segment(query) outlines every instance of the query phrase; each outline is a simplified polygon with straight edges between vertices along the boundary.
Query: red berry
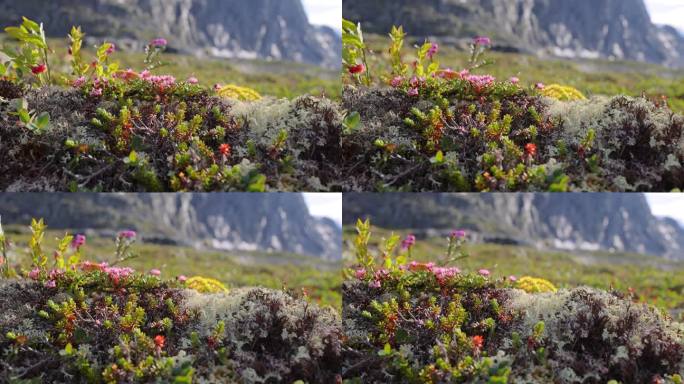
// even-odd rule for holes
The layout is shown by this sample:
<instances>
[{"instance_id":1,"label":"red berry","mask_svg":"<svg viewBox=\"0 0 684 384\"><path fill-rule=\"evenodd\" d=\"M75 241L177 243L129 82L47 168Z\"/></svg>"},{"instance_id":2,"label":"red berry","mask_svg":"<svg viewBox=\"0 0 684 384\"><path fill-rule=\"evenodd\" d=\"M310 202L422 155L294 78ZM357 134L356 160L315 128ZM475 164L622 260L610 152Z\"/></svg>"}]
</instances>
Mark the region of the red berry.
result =
<instances>
[{"instance_id":1,"label":"red berry","mask_svg":"<svg viewBox=\"0 0 684 384\"><path fill-rule=\"evenodd\" d=\"M230 156L231 150L231 146L228 144L221 144L219 148L219 152L223 155L226 156Z\"/></svg>"},{"instance_id":2,"label":"red berry","mask_svg":"<svg viewBox=\"0 0 684 384\"><path fill-rule=\"evenodd\" d=\"M364 64L358 64L356 65L350 66L349 69L348 69L351 74L361 74L361 73L365 72L366 68L365 68Z\"/></svg>"},{"instance_id":3,"label":"red berry","mask_svg":"<svg viewBox=\"0 0 684 384\"><path fill-rule=\"evenodd\" d=\"M40 64L31 68L32 73L35 75L41 74L47 70L47 66L44 64Z\"/></svg>"},{"instance_id":4,"label":"red berry","mask_svg":"<svg viewBox=\"0 0 684 384\"><path fill-rule=\"evenodd\" d=\"M525 147L525 151L527 154L528 155L532 157L536 155L537 150L537 146L533 143L528 143Z\"/></svg>"}]
</instances>

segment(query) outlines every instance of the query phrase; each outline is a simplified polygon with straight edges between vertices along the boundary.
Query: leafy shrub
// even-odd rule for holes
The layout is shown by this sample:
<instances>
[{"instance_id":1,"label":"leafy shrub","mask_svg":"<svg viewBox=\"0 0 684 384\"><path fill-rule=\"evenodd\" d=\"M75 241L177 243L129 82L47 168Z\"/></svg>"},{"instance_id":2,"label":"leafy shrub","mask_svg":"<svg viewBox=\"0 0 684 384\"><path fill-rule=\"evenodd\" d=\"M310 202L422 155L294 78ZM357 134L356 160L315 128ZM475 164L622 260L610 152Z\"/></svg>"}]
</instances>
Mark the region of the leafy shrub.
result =
<instances>
[{"instance_id":1,"label":"leafy shrub","mask_svg":"<svg viewBox=\"0 0 684 384\"><path fill-rule=\"evenodd\" d=\"M401 250L397 250L398 239L393 236L381 243L379 256L373 255L367 246L370 238L369 222L358 222L358 236L354 242L358 265L347 273L348 278L343 287L343 321L349 350L344 359L343 378L352 383L500 383L515 382L538 383L605 383L611 380L627 383L659 382L678 383L684 371L684 328L652 307L635 303L620 293L584 288L543 293L527 293L514 287L535 282L536 288L551 289L550 283L540 279L525 278L516 284L514 276L496 280L487 269L469 273L449 264L460 257L461 232L456 231L449 239L448 255L457 256L444 258L434 263L421 263L410 260L409 252L415 243L415 238L407 237Z\"/></svg>"}]
</instances>

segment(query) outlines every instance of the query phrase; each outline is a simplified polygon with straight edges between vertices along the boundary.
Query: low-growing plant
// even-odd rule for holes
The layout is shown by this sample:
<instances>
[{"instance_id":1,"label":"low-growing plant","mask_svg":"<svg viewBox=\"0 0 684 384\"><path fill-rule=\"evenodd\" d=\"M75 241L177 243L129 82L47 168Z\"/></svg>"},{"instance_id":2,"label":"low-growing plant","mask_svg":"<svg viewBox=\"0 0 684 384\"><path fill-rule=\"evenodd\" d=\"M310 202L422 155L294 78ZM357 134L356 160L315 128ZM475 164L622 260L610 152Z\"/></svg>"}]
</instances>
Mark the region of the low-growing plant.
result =
<instances>
[{"instance_id":1,"label":"low-growing plant","mask_svg":"<svg viewBox=\"0 0 684 384\"><path fill-rule=\"evenodd\" d=\"M359 113L359 125L342 136L343 172L349 180L349 189L384 191L567 191L575 190L602 191L666 191L681 189L684 155L679 144L684 137L684 117L673 114L664 104L618 96L608 103L597 96L588 101L582 93L571 87L538 83L531 87L524 87L516 76L501 81L490 75L472 73L491 63L485 56L492 43L488 37L473 38L470 58L461 72L441 67L437 57L441 48L435 43L427 42L417 47L408 70L402 59L404 30L395 27L390 34L388 55L363 59L391 69L369 81L355 75L345 76L344 109ZM372 52L369 48L353 40L345 43L358 61L361 52ZM631 131L638 140L616 140L617 132ZM361 25L347 22L348 29L362 37ZM579 112L590 105L596 113Z\"/></svg>"},{"instance_id":2,"label":"low-growing plant","mask_svg":"<svg viewBox=\"0 0 684 384\"><path fill-rule=\"evenodd\" d=\"M654 380L670 383L678 382L684 360L684 335L679 325L651 308L633 303L622 295L584 288L557 291L547 280L526 277L518 280L514 275L496 279L488 269L469 272L444 264L411 260L409 252L416 242L415 236L407 236L398 250L399 237L393 236L379 243L377 254L369 248L370 222L358 221L355 244L357 266L347 271L347 280L343 289L343 313L348 350L343 369L343 378L350 382L377 383L463 383L479 382L502 383L523 381L533 383L605 382L614 379L624 382L644 382ZM459 251L466 236L465 231L455 231L448 237L446 259L452 261L454 253ZM653 348L641 343L645 337L659 346ZM655 358L658 364L645 364ZM654 335L644 329L654 330Z\"/></svg>"}]
</instances>

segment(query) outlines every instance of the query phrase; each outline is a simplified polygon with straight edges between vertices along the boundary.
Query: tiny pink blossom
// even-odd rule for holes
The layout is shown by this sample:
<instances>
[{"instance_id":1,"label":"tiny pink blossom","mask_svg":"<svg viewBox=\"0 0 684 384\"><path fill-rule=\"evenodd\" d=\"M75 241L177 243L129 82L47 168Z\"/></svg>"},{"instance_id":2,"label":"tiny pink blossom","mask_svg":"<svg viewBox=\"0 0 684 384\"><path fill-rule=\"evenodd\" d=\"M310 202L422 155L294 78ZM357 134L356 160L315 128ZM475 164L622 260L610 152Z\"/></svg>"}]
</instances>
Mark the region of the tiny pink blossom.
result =
<instances>
[{"instance_id":1,"label":"tiny pink blossom","mask_svg":"<svg viewBox=\"0 0 684 384\"><path fill-rule=\"evenodd\" d=\"M34 269L30 271L28 275L30 279L36 280L39 278L41 270L38 268L34 268Z\"/></svg>"},{"instance_id":2,"label":"tiny pink blossom","mask_svg":"<svg viewBox=\"0 0 684 384\"><path fill-rule=\"evenodd\" d=\"M154 47L163 47L167 46L168 43L166 39L162 38L158 38L153 40L149 43Z\"/></svg>"},{"instance_id":3,"label":"tiny pink blossom","mask_svg":"<svg viewBox=\"0 0 684 384\"><path fill-rule=\"evenodd\" d=\"M110 44L108 48L105 53L108 55L110 55L115 52L116 48L115 44L111 43Z\"/></svg>"},{"instance_id":4,"label":"tiny pink blossom","mask_svg":"<svg viewBox=\"0 0 684 384\"><path fill-rule=\"evenodd\" d=\"M405 79L401 76L396 76L390 81L390 85L395 88L396 88L402 85L404 80Z\"/></svg>"},{"instance_id":5,"label":"tiny pink blossom","mask_svg":"<svg viewBox=\"0 0 684 384\"><path fill-rule=\"evenodd\" d=\"M198 84L199 82L199 80L195 77L191 77L186 80L186 82L189 84Z\"/></svg>"},{"instance_id":6,"label":"tiny pink blossom","mask_svg":"<svg viewBox=\"0 0 684 384\"><path fill-rule=\"evenodd\" d=\"M187 281L187 277L184 275L179 275L177 278L177 280L181 283L185 283Z\"/></svg>"},{"instance_id":7,"label":"tiny pink blossom","mask_svg":"<svg viewBox=\"0 0 684 384\"><path fill-rule=\"evenodd\" d=\"M512 282L516 282L517 281L517 277L513 275L511 275L507 278Z\"/></svg>"},{"instance_id":8,"label":"tiny pink blossom","mask_svg":"<svg viewBox=\"0 0 684 384\"><path fill-rule=\"evenodd\" d=\"M56 286L56 282L53 280L49 280L45 283L45 287L51 288L55 288Z\"/></svg>"},{"instance_id":9,"label":"tiny pink blossom","mask_svg":"<svg viewBox=\"0 0 684 384\"><path fill-rule=\"evenodd\" d=\"M486 46L490 46L491 44L491 39L488 37L483 36L479 36L475 38L474 37L473 43L476 45Z\"/></svg>"},{"instance_id":10,"label":"tiny pink blossom","mask_svg":"<svg viewBox=\"0 0 684 384\"><path fill-rule=\"evenodd\" d=\"M104 91L100 88L93 88L90 94L93 97L97 97L102 96L103 92Z\"/></svg>"},{"instance_id":11,"label":"tiny pink blossom","mask_svg":"<svg viewBox=\"0 0 684 384\"><path fill-rule=\"evenodd\" d=\"M431 60L432 60L434 55L438 53L439 49L439 45L435 43L434 42L428 50L427 55L427 57Z\"/></svg>"},{"instance_id":12,"label":"tiny pink blossom","mask_svg":"<svg viewBox=\"0 0 684 384\"><path fill-rule=\"evenodd\" d=\"M84 75L73 81L72 86L76 88L81 88L86 82L86 77L85 79Z\"/></svg>"},{"instance_id":13,"label":"tiny pink blossom","mask_svg":"<svg viewBox=\"0 0 684 384\"><path fill-rule=\"evenodd\" d=\"M95 321L95 324L98 326L102 325L101 324L101 322L99 319Z\"/></svg>"},{"instance_id":14,"label":"tiny pink blossom","mask_svg":"<svg viewBox=\"0 0 684 384\"><path fill-rule=\"evenodd\" d=\"M535 88L539 90L543 90L545 87L545 85L544 84L540 82L535 85Z\"/></svg>"},{"instance_id":15,"label":"tiny pink blossom","mask_svg":"<svg viewBox=\"0 0 684 384\"><path fill-rule=\"evenodd\" d=\"M372 288L380 288L381 286L381 282L379 280L376 280L369 282L369 286Z\"/></svg>"},{"instance_id":16,"label":"tiny pink blossom","mask_svg":"<svg viewBox=\"0 0 684 384\"><path fill-rule=\"evenodd\" d=\"M415 245L416 239L414 235L410 234L403 240L401 244L401 248L405 250L412 248Z\"/></svg>"},{"instance_id":17,"label":"tiny pink blossom","mask_svg":"<svg viewBox=\"0 0 684 384\"><path fill-rule=\"evenodd\" d=\"M519 79L518 77L512 77L508 80L513 84L518 84L520 80Z\"/></svg>"},{"instance_id":18,"label":"tiny pink blossom","mask_svg":"<svg viewBox=\"0 0 684 384\"><path fill-rule=\"evenodd\" d=\"M78 235L75 235L71 243L71 247L74 249L78 249L85 244L86 240L86 239L85 235L80 234L76 234Z\"/></svg>"},{"instance_id":19,"label":"tiny pink blossom","mask_svg":"<svg viewBox=\"0 0 684 384\"><path fill-rule=\"evenodd\" d=\"M158 269L154 269L150 270L149 274L155 276L159 276L161 275L161 271Z\"/></svg>"},{"instance_id":20,"label":"tiny pink blossom","mask_svg":"<svg viewBox=\"0 0 684 384\"><path fill-rule=\"evenodd\" d=\"M451 232L450 236L453 238L465 238L466 234L467 233L463 230L455 230Z\"/></svg>"},{"instance_id":21,"label":"tiny pink blossom","mask_svg":"<svg viewBox=\"0 0 684 384\"><path fill-rule=\"evenodd\" d=\"M485 277L491 276L490 275L490 271L486 269L481 269L477 272L481 275Z\"/></svg>"},{"instance_id":22,"label":"tiny pink blossom","mask_svg":"<svg viewBox=\"0 0 684 384\"><path fill-rule=\"evenodd\" d=\"M357 279L363 279L366 275L366 270L362 268L355 270L355 275Z\"/></svg>"},{"instance_id":23,"label":"tiny pink blossom","mask_svg":"<svg viewBox=\"0 0 684 384\"><path fill-rule=\"evenodd\" d=\"M222 89L222 85L217 83L213 86L214 91L218 91Z\"/></svg>"},{"instance_id":24,"label":"tiny pink blossom","mask_svg":"<svg viewBox=\"0 0 684 384\"><path fill-rule=\"evenodd\" d=\"M132 239L136 237L137 235L137 233L135 231L131 230L123 230L125 231L121 231L118 235L119 238Z\"/></svg>"},{"instance_id":25,"label":"tiny pink blossom","mask_svg":"<svg viewBox=\"0 0 684 384\"><path fill-rule=\"evenodd\" d=\"M419 90L416 88L410 88L407 94L410 96L414 97L419 96Z\"/></svg>"}]
</instances>

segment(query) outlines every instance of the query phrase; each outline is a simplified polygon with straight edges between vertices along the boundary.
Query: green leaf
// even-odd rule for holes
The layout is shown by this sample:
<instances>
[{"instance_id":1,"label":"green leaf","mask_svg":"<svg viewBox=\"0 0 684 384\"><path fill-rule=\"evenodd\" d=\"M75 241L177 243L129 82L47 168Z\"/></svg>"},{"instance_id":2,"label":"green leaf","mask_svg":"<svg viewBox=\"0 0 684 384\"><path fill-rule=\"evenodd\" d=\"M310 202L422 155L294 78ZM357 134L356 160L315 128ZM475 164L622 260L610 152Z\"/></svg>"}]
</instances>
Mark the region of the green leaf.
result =
<instances>
[{"instance_id":1,"label":"green leaf","mask_svg":"<svg viewBox=\"0 0 684 384\"><path fill-rule=\"evenodd\" d=\"M262 174L258 174L250 179L250 182L248 188L248 192L265 192L266 188L266 176Z\"/></svg>"},{"instance_id":2,"label":"green leaf","mask_svg":"<svg viewBox=\"0 0 684 384\"><path fill-rule=\"evenodd\" d=\"M20 109L17 113L19 118L21 122L25 124L29 124L31 121L31 117L29 113L26 109Z\"/></svg>"},{"instance_id":3,"label":"green leaf","mask_svg":"<svg viewBox=\"0 0 684 384\"><path fill-rule=\"evenodd\" d=\"M34 123L39 129L40 130L42 130L48 127L50 122L50 116L48 112L43 112L39 114Z\"/></svg>"},{"instance_id":4,"label":"green leaf","mask_svg":"<svg viewBox=\"0 0 684 384\"><path fill-rule=\"evenodd\" d=\"M343 126L345 129L345 133L352 133L350 132L357 128L360 123L361 119L361 117L359 113L355 111L346 116L346 117L343 122Z\"/></svg>"},{"instance_id":5,"label":"green leaf","mask_svg":"<svg viewBox=\"0 0 684 384\"><path fill-rule=\"evenodd\" d=\"M4 64L0 63L0 76L1 76L5 75L7 71L7 67Z\"/></svg>"},{"instance_id":6,"label":"green leaf","mask_svg":"<svg viewBox=\"0 0 684 384\"><path fill-rule=\"evenodd\" d=\"M432 158L431 157L430 161L432 164L440 165L444 163L444 155L442 151L438 151L436 155Z\"/></svg>"}]
</instances>

